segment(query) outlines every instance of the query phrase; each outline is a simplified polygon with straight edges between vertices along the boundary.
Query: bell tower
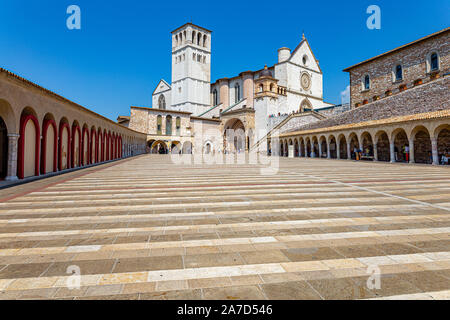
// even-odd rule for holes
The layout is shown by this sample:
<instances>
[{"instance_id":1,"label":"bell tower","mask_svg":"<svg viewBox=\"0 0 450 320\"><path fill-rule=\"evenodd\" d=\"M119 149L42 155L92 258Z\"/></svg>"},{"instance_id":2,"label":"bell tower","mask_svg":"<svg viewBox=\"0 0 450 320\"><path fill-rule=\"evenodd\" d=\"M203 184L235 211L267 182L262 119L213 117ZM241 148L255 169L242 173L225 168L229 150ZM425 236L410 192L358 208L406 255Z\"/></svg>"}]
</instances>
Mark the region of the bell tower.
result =
<instances>
[{"instance_id":1,"label":"bell tower","mask_svg":"<svg viewBox=\"0 0 450 320\"><path fill-rule=\"evenodd\" d=\"M194 115L198 115L207 110L210 105L211 59L211 31L188 22L172 32L172 92L171 109L174 110L191 112Z\"/></svg>"}]
</instances>

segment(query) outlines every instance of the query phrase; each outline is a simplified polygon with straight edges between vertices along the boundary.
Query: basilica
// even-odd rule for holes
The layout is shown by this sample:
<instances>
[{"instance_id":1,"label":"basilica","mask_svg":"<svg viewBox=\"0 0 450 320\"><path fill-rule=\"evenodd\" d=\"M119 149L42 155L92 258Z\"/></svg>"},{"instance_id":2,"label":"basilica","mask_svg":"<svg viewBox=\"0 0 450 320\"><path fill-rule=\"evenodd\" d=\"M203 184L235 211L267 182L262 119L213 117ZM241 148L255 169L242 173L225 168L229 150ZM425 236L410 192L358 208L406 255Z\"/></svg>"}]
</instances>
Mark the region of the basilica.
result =
<instances>
[{"instance_id":1,"label":"basilica","mask_svg":"<svg viewBox=\"0 0 450 320\"><path fill-rule=\"evenodd\" d=\"M211 153L220 152L244 152L250 149L275 129L282 131L297 125L315 122L326 117L323 113L329 113L338 108L323 101L323 74L318 62L304 34L294 51L285 47L278 49L278 61L275 65L254 71L245 70L238 74L211 82L211 53L212 31L190 23L188 23L172 31L172 76L171 83L161 78L152 95L152 106L131 106L130 116L120 116L117 122L134 130L148 134L147 149L151 153L188 152ZM226 132L231 129L242 134L242 138L226 142Z\"/></svg>"}]
</instances>

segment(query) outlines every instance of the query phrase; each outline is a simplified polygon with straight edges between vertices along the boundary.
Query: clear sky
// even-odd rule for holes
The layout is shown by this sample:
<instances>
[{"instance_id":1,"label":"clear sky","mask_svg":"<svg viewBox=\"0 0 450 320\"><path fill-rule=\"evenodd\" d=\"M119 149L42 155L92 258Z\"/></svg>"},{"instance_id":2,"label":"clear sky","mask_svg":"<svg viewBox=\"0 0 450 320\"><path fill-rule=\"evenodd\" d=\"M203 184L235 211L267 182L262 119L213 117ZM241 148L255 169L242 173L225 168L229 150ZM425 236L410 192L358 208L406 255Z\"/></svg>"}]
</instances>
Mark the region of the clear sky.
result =
<instances>
[{"instance_id":1,"label":"clear sky","mask_svg":"<svg viewBox=\"0 0 450 320\"><path fill-rule=\"evenodd\" d=\"M271 65L277 62L277 49L284 46L294 49L299 42L304 31L324 73L324 100L331 103L341 103L341 93L348 86L349 76L341 70L356 63L442 29L450 25L450 0L409 1L401 0L294 1L252 0L230 1L129 0L125 1L73 0L8 1L2 0L0 4L0 66L18 74L42 86L114 120L120 115L129 115L129 105L150 106L152 93L160 78L171 81L171 31L185 23L190 21L213 31L212 46L212 81L222 77L230 77L246 70L258 70L266 64ZM81 30L68 30L66 26L67 7L74 4L81 8ZM366 25L368 5L377 4L381 9L381 30L369 30Z\"/></svg>"}]
</instances>

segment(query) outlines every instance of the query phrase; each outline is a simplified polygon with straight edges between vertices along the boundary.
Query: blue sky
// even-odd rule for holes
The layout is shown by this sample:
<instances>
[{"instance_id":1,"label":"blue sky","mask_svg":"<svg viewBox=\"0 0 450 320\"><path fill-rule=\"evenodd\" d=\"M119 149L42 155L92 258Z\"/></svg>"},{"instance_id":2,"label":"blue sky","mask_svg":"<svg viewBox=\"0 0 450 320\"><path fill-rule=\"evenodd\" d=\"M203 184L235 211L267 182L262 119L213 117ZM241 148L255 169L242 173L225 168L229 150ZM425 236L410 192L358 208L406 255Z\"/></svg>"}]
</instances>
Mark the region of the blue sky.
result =
<instances>
[{"instance_id":1,"label":"blue sky","mask_svg":"<svg viewBox=\"0 0 450 320\"><path fill-rule=\"evenodd\" d=\"M137 0L119 1L77 0L5 1L0 2L0 66L5 68L114 120L120 115L129 115L129 105L150 106L152 93L160 78L171 81L171 30L190 21L213 31L212 47L212 80L235 75L244 70L256 70L277 62L277 49L284 46L294 49L299 42L304 31L324 73L324 98L326 102L341 103L341 93L347 87L349 80L348 74L341 71L346 67L446 27L450 25L450 0L407 1L403 0L387 1L364 0L338 1L275 1L271 0L215 1L196 0L192 1L147 1ZM82 20L81 30L68 30L66 26L66 8L73 3L81 8ZM366 27L367 7L373 4L380 6L382 23L381 30L370 30Z\"/></svg>"}]
</instances>

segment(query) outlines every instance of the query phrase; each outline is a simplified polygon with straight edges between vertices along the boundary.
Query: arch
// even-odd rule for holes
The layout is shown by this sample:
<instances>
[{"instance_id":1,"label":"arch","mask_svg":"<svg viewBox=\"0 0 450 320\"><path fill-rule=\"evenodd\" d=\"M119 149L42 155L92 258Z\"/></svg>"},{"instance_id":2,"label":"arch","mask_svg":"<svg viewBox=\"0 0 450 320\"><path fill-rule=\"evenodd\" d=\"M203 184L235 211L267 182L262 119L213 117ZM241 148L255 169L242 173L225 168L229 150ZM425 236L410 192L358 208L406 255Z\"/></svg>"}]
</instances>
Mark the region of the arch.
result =
<instances>
[{"instance_id":1,"label":"arch","mask_svg":"<svg viewBox=\"0 0 450 320\"><path fill-rule=\"evenodd\" d=\"M16 117L14 112L10 104L6 100L0 99L0 117L2 118L9 133L18 133L17 130Z\"/></svg>"},{"instance_id":2,"label":"arch","mask_svg":"<svg viewBox=\"0 0 450 320\"><path fill-rule=\"evenodd\" d=\"M82 148L81 141L82 140L80 127L77 121L74 121L73 125L72 126L72 147L71 145L72 151L71 150L72 160L72 168L80 167L81 163L81 152Z\"/></svg>"},{"instance_id":3,"label":"arch","mask_svg":"<svg viewBox=\"0 0 450 320\"><path fill-rule=\"evenodd\" d=\"M320 153L319 158L327 158L328 154L328 149L327 140L325 136L321 136L319 139L321 155Z\"/></svg>"},{"instance_id":4,"label":"arch","mask_svg":"<svg viewBox=\"0 0 450 320\"><path fill-rule=\"evenodd\" d=\"M307 110L312 110L312 105L308 98L304 98L306 99L303 99L300 105L299 111L301 112L305 112Z\"/></svg>"},{"instance_id":5,"label":"arch","mask_svg":"<svg viewBox=\"0 0 450 320\"><path fill-rule=\"evenodd\" d=\"M98 145L97 150L96 161L99 162L103 162L104 160L104 147L102 130L103 129L99 128L97 134L97 143Z\"/></svg>"},{"instance_id":6,"label":"arch","mask_svg":"<svg viewBox=\"0 0 450 320\"><path fill-rule=\"evenodd\" d=\"M432 147L430 134L427 128L423 126L418 126L413 129L411 136L413 142L413 148L414 162L419 163L432 164ZM409 147L409 142L408 145Z\"/></svg>"},{"instance_id":7,"label":"arch","mask_svg":"<svg viewBox=\"0 0 450 320\"><path fill-rule=\"evenodd\" d=\"M39 122L33 109L26 107L23 111L21 116L18 159L18 175L19 179L39 175L39 164L40 130Z\"/></svg>"},{"instance_id":8,"label":"arch","mask_svg":"<svg viewBox=\"0 0 450 320\"><path fill-rule=\"evenodd\" d=\"M299 144L297 139L295 139L294 142L294 157L299 157L300 152L299 148Z\"/></svg>"},{"instance_id":9,"label":"arch","mask_svg":"<svg viewBox=\"0 0 450 320\"><path fill-rule=\"evenodd\" d=\"M312 157L312 151L311 140L308 136L306 139L306 147L307 153L306 157Z\"/></svg>"},{"instance_id":10,"label":"arch","mask_svg":"<svg viewBox=\"0 0 450 320\"><path fill-rule=\"evenodd\" d=\"M114 160L115 146L115 134L114 131L111 135L110 144L110 160Z\"/></svg>"},{"instance_id":11,"label":"arch","mask_svg":"<svg viewBox=\"0 0 450 320\"><path fill-rule=\"evenodd\" d=\"M360 148L362 152L363 156L368 157L374 157L374 146L372 137L370 133L366 131L361 134L360 142L361 140L361 146Z\"/></svg>"},{"instance_id":12,"label":"arch","mask_svg":"<svg viewBox=\"0 0 450 320\"><path fill-rule=\"evenodd\" d=\"M375 139L377 155L377 160L380 161L388 162L391 160L390 157L390 142L389 137L386 131L380 130L382 131L378 131L375 135Z\"/></svg>"},{"instance_id":13,"label":"arch","mask_svg":"<svg viewBox=\"0 0 450 320\"><path fill-rule=\"evenodd\" d=\"M110 144L111 138L111 134L109 131L106 133L105 150L105 161L109 161L110 159L110 148L111 142Z\"/></svg>"},{"instance_id":14,"label":"arch","mask_svg":"<svg viewBox=\"0 0 450 320\"><path fill-rule=\"evenodd\" d=\"M181 135L181 119L180 117L176 117L176 135L179 136Z\"/></svg>"},{"instance_id":15,"label":"arch","mask_svg":"<svg viewBox=\"0 0 450 320\"><path fill-rule=\"evenodd\" d=\"M300 138L300 142L299 145L300 143L301 156L303 157L307 157L307 152L305 150L306 144L305 146L305 141L303 137Z\"/></svg>"},{"instance_id":16,"label":"arch","mask_svg":"<svg viewBox=\"0 0 450 320\"><path fill-rule=\"evenodd\" d=\"M235 103L238 103L241 99L240 92L241 92L239 83L236 83L234 89L235 99Z\"/></svg>"},{"instance_id":17,"label":"arch","mask_svg":"<svg viewBox=\"0 0 450 320\"><path fill-rule=\"evenodd\" d=\"M90 163L93 164L97 162L98 146L98 141L97 132L94 126L91 127L90 138Z\"/></svg>"},{"instance_id":18,"label":"arch","mask_svg":"<svg viewBox=\"0 0 450 320\"><path fill-rule=\"evenodd\" d=\"M158 103L158 108L164 110L166 109L166 100L164 94L162 94L159 96Z\"/></svg>"},{"instance_id":19,"label":"arch","mask_svg":"<svg viewBox=\"0 0 450 320\"><path fill-rule=\"evenodd\" d=\"M393 68L393 80L394 82L398 81L402 81L403 79L403 68L401 64L396 64Z\"/></svg>"},{"instance_id":20,"label":"arch","mask_svg":"<svg viewBox=\"0 0 450 320\"><path fill-rule=\"evenodd\" d=\"M405 130L403 128L399 128L395 130L394 130L392 134L392 138L391 141L393 141L394 145L394 158L395 162L406 162L406 155L404 152L404 148L409 145L409 140Z\"/></svg>"},{"instance_id":21,"label":"arch","mask_svg":"<svg viewBox=\"0 0 450 320\"><path fill-rule=\"evenodd\" d=\"M348 159L349 157L347 147L347 140L344 134L340 134L338 138L339 142L339 158L342 159Z\"/></svg>"},{"instance_id":22,"label":"arch","mask_svg":"<svg viewBox=\"0 0 450 320\"><path fill-rule=\"evenodd\" d=\"M358 138L356 134L357 133L352 132L349 136L350 150L351 155L351 159L356 160L358 156L357 152L354 152L358 150L359 150L360 146Z\"/></svg>"},{"instance_id":23,"label":"arch","mask_svg":"<svg viewBox=\"0 0 450 320\"><path fill-rule=\"evenodd\" d=\"M90 148L89 141L90 143L89 131L87 126L86 123L83 127L82 134L82 152L81 157L82 155L81 162L82 166L85 166L89 164L89 154Z\"/></svg>"},{"instance_id":24,"label":"arch","mask_svg":"<svg viewBox=\"0 0 450 320\"><path fill-rule=\"evenodd\" d=\"M234 118L229 120L225 123L223 139L224 139L224 148L225 152L235 152L239 153L245 149L246 142L245 135L245 127L243 123L240 119Z\"/></svg>"},{"instance_id":25,"label":"arch","mask_svg":"<svg viewBox=\"0 0 450 320\"><path fill-rule=\"evenodd\" d=\"M312 156L310 157L315 158L320 157L319 149L319 145L318 138L315 136L313 136L312 139Z\"/></svg>"},{"instance_id":26,"label":"arch","mask_svg":"<svg viewBox=\"0 0 450 320\"><path fill-rule=\"evenodd\" d=\"M43 125L42 135L41 158L41 174L44 174L57 171L57 154L58 140L57 127L53 115L47 113L44 118Z\"/></svg>"},{"instance_id":27,"label":"arch","mask_svg":"<svg viewBox=\"0 0 450 320\"><path fill-rule=\"evenodd\" d=\"M199 45L200 47L201 43L202 35L199 31L197 34L197 45Z\"/></svg>"},{"instance_id":28,"label":"arch","mask_svg":"<svg viewBox=\"0 0 450 320\"><path fill-rule=\"evenodd\" d=\"M63 117L60 121L59 128L59 133L58 154L59 171L65 170L71 167L71 132L69 123L67 119Z\"/></svg>"},{"instance_id":29,"label":"arch","mask_svg":"<svg viewBox=\"0 0 450 320\"><path fill-rule=\"evenodd\" d=\"M159 141L154 141L152 145L151 144L151 149L152 153L165 154L169 153L168 152L168 149L167 144L163 141L157 140Z\"/></svg>"},{"instance_id":30,"label":"arch","mask_svg":"<svg viewBox=\"0 0 450 320\"><path fill-rule=\"evenodd\" d=\"M203 147L203 154L213 154L214 152L213 143L210 141L206 141Z\"/></svg>"},{"instance_id":31,"label":"arch","mask_svg":"<svg viewBox=\"0 0 450 320\"><path fill-rule=\"evenodd\" d=\"M336 139L333 134L328 137L328 141L330 152L329 151L331 160L332 159L336 159L337 157L337 144Z\"/></svg>"},{"instance_id":32,"label":"arch","mask_svg":"<svg viewBox=\"0 0 450 320\"><path fill-rule=\"evenodd\" d=\"M207 47L207 35L204 35L203 38L203 47Z\"/></svg>"},{"instance_id":33,"label":"arch","mask_svg":"<svg viewBox=\"0 0 450 320\"><path fill-rule=\"evenodd\" d=\"M157 135L162 135L162 117L163 116L159 115L157 117Z\"/></svg>"},{"instance_id":34,"label":"arch","mask_svg":"<svg viewBox=\"0 0 450 320\"><path fill-rule=\"evenodd\" d=\"M172 116L168 115L166 118L166 134L167 136L171 136L172 134Z\"/></svg>"},{"instance_id":35,"label":"arch","mask_svg":"<svg viewBox=\"0 0 450 320\"><path fill-rule=\"evenodd\" d=\"M5 122L1 116L0 117L0 180L4 179L7 175L8 159L8 131L7 126Z\"/></svg>"},{"instance_id":36,"label":"arch","mask_svg":"<svg viewBox=\"0 0 450 320\"><path fill-rule=\"evenodd\" d=\"M448 159L447 162L443 161L443 157L444 155L446 159L450 158L450 124L444 124L435 129L434 136L435 138L436 136L436 141L439 160L440 164L449 164L449 163Z\"/></svg>"}]
</instances>

